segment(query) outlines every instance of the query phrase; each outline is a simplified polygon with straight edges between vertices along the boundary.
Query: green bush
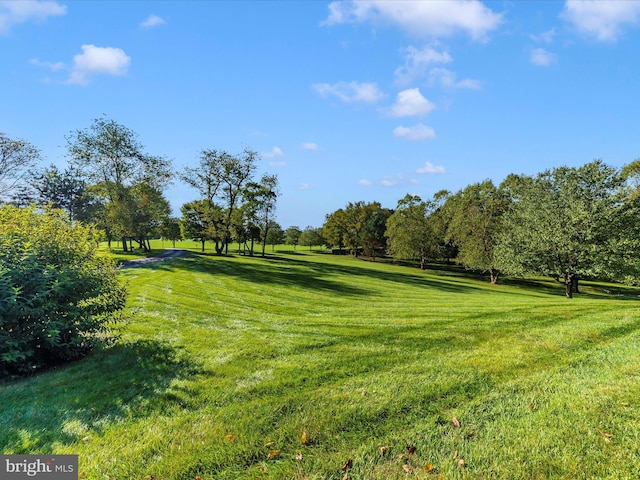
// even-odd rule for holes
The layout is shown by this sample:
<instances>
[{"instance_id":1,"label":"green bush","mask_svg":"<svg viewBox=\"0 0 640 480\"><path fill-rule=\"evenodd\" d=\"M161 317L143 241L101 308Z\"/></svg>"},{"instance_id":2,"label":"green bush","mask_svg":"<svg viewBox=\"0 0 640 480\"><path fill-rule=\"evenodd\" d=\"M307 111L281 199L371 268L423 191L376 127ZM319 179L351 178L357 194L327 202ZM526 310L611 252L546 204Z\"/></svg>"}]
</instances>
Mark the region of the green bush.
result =
<instances>
[{"instance_id":1,"label":"green bush","mask_svg":"<svg viewBox=\"0 0 640 480\"><path fill-rule=\"evenodd\" d=\"M46 367L82 357L101 338L105 338L110 323L117 321L125 304L126 290L116 275L117 269L114 262L96 255L97 237L90 227L70 221L64 212L48 208L19 208L6 205L0 207L0 377L30 373Z\"/></svg>"}]
</instances>

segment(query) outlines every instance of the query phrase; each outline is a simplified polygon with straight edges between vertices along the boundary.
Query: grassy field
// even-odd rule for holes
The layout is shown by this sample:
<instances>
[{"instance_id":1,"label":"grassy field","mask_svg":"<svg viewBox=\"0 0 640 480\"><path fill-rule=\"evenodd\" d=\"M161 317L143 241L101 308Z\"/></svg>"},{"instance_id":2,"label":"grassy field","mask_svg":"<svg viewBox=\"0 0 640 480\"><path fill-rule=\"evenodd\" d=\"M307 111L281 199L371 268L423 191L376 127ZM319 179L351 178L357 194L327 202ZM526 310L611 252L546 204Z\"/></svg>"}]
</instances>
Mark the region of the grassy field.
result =
<instances>
[{"instance_id":1,"label":"grassy field","mask_svg":"<svg viewBox=\"0 0 640 480\"><path fill-rule=\"evenodd\" d=\"M486 280L455 269L436 269L424 272L411 268L299 250L297 254L281 253L264 258L224 257L196 253L120 273L130 286L130 322L122 328L122 341L110 348L96 351L75 364L19 381L0 384L0 445L4 453L79 453L81 479L407 479L640 478L640 339L639 290L586 283L575 300L566 300L561 284L538 279L490 286Z\"/></svg>"}]
</instances>

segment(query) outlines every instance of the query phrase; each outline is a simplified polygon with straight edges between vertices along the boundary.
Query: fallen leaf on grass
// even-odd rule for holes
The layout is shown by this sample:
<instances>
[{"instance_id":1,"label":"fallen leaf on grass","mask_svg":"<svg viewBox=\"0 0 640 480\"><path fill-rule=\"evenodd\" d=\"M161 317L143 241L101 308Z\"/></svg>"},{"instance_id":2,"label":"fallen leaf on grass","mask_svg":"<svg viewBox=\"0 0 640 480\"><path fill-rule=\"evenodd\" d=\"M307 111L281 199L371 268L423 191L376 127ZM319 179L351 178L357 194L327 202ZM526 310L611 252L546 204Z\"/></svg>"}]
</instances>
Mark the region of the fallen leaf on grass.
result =
<instances>
[{"instance_id":1,"label":"fallen leaf on grass","mask_svg":"<svg viewBox=\"0 0 640 480\"><path fill-rule=\"evenodd\" d=\"M461 426L459 420L455 417L453 417L452 419L452 423L455 424L453 425L459 428Z\"/></svg>"},{"instance_id":2,"label":"fallen leaf on grass","mask_svg":"<svg viewBox=\"0 0 640 480\"><path fill-rule=\"evenodd\" d=\"M385 456L383 455L388 451L388 447L386 446L382 446L380 447L379 448L379 452L381 456Z\"/></svg>"},{"instance_id":3,"label":"fallen leaf on grass","mask_svg":"<svg viewBox=\"0 0 640 480\"><path fill-rule=\"evenodd\" d=\"M278 456L279 452L278 450L271 450L268 454L268 459L272 459Z\"/></svg>"},{"instance_id":4,"label":"fallen leaf on grass","mask_svg":"<svg viewBox=\"0 0 640 480\"><path fill-rule=\"evenodd\" d=\"M233 434L227 434L226 436L225 434L225 439L232 443L235 441L235 438Z\"/></svg>"},{"instance_id":5,"label":"fallen leaf on grass","mask_svg":"<svg viewBox=\"0 0 640 480\"><path fill-rule=\"evenodd\" d=\"M353 462L353 460L352 459L348 459L345 463L340 469L342 471L346 471L351 468L352 468Z\"/></svg>"},{"instance_id":6,"label":"fallen leaf on grass","mask_svg":"<svg viewBox=\"0 0 640 480\"><path fill-rule=\"evenodd\" d=\"M202 480L202 477L200 475L196 475L194 480Z\"/></svg>"},{"instance_id":7,"label":"fallen leaf on grass","mask_svg":"<svg viewBox=\"0 0 640 480\"><path fill-rule=\"evenodd\" d=\"M408 464L404 464L403 467L406 473L410 474L414 473L413 472L411 468Z\"/></svg>"},{"instance_id":8,"label":"fallen leaf on grass","mask_svg":"<svg viewBox=\"0 0 640 480\"><path fill-rule=\"evenodd\" d=\"M301 435L301 442L304 444L308 443L307 442L307 436L306 432L303 431Z\"/></svg>"},{"instance_id":9,"label":"fallen leaf on grass","mask_svg":"<svg viewBox=\"0 0 640 480\"><path fill-rule=\"evenodd\" d=\"M342 480L348 480L348 471L347 474L346 472L342 478Z\"/></svg>"},{"instance_id":10,"label":"fallen leaf on grass","mask_svg":"<svg viewBox=\"0 0 640 480\"><path fill-rule=\"evenodd\" d=\"M408 445L406 445L406 449L409 455L414 454L416 450L416 446Z\"/></svg>"},{"instance_id":11,"label":"fallen leaf on grass","mask_svg":"<svg viewBox=\"0 0 640 480\"><path fill-rule=\"evenodd\" d=\"M434 467L433 464L429 463L424 466L424 470L427 472L429 472L433 471Z\"/></svg>"},{"instance_id":12,"label":"fallen leaf on grass","mask_svg":"<svg viewBox=\"0 0 640 480\"><path fill-rule=\"evenodd\" d=\"M299 454L296 454L295 458L297 461L301 461L303 457L302 453L297 453Z\"/></svg>"},{"instance_id":13,"label":"fallen leaf on grass","mask_svg":"<svg viewBox=\"0 0 640 480\"><path fill-rule=\"evenodd\" d=\"M271 441L267 443L263 446L265 447L269 447L275 444L275 442L273 441Z\"/></svg>"},{"instance_id":14,"label":"fallen leaf on grass","mask_svg":"<svg viewBox=\"0 0 640 480\"><path fill-rule=\"evenodd\" d=\"M626 407L628 407L630 405L629 402L621 402L621 404L619 405Z\"/></svg>"},{"instance_id":15,"label":"fallen leaf on grass","mask_svg":"<svg viewBox=\"0 0 640 480\"><path fill-rule=\"evenodd\" d=\"M463 467L465 463L463 459L460 459L458 462L458 468L459 468Z\"/></svg>"},{"instance_id":16,"label":"fallen leaf on grass","mask_svg":"<svg viewBox=\"0 0 640 480\"><path fill-rule=\"evenodd\" d=\"M459 451L457 450L455 450L453 455L453 459L456 459L458 457Z\"/></svg>"},{"instance_id":17,"label":"fallen leaf on grass","mask_svg":"<svg viewBox=\"0 0 640 480\"><path fill-rule=\"evenodd\" d=\"M613 437L615 435L602 431L603 430L599 430L599 433L604 436L604 437L609 438Z\"/></svg>"}]
</instances>

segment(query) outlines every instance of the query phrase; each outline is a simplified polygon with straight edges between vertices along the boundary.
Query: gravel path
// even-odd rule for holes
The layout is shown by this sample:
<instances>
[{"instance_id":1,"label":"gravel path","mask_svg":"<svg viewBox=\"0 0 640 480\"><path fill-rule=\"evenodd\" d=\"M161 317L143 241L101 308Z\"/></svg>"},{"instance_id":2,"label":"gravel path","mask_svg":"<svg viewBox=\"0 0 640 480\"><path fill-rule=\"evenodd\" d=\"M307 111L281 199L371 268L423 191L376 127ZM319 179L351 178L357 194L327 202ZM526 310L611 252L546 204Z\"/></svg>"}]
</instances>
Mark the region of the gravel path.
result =
<instances>
[{"instance_id":1,"label":"gravel path","mask_svg":"<svg viewBox=\"0 0 640 480\"><path fill-rule=\"evenodd\" d=\"M180 256L187 252L186 250L180 249L167 248L160 254L156 256L152 257L148 257L137 259L125 261L120 265L122 269L135 267L142 266L162 261Z\"/></svg>"}]
</instances>

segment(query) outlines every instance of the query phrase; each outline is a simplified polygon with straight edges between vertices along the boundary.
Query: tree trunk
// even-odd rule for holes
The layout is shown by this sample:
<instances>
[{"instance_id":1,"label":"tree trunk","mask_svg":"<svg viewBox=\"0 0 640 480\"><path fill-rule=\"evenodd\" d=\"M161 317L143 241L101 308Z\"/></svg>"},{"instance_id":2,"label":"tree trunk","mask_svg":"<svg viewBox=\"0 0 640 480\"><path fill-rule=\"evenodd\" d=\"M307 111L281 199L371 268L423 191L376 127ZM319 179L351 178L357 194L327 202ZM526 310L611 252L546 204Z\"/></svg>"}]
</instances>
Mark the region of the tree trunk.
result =
<instances>
[{"instance_id":1,"label":"tree trunk","mask_svg":"<svg viewBox=\"0 0 640 480\"><path fill-rule=\"evenodd\" d=\"M205 250L205 241L203 238L201 241L202 246L202 250L201 250L204 254Z\"/></svg>"},{"instance_id":2,"label":"tree trunk","mask_svg":"<svg viewBox=\"0 0 640 480\"><path fill-rule=\"evenodd\" d=\"M425 270L426 268L426 262L424 257L421 257L420 264L420 268L421 270Z\"/></svg>"},{"instance_id":3,"label":"tree trunk","mask_svg":"<svg viewBox=\"0 0 640 480\"><path fill-rule=\"evenodd\" d=\"M128 252L127 244L126 239L125 237L122 237L123 252Z\"/></svg>"},{"instance_id":4,"label":"tree trunk","mask_svg":"<svg viewBox=\"0 0 640 480\"><path fill-rule=\"evenodd\" d=\"M581 293L579 292L579 288L578 281L579 283L579 278L577 274L574 274L572 278L571 289L572 289L572 293Z\"/></svg>"},{"instance_id":5,"label":"tree trunk","mask_svg":"<svg viewBox=\"0 0 640 480\"><path fill-rule=\"evenodd\" d=\"M568 273L564 275L565 290L566 298L571 299L573 298L573 274Z\"/></svg>"},{"instance_id":6,"label":"tree trunk","mask_svg":"<svg viewBox=\"0 0 640 480\"><path fill-rule=\"evenodd\" d=\"M493 271L494 270L489 270L490 276L490 284L494 285L497 283L498 277L498 273Z\"/></svg>"}]
</instances>

